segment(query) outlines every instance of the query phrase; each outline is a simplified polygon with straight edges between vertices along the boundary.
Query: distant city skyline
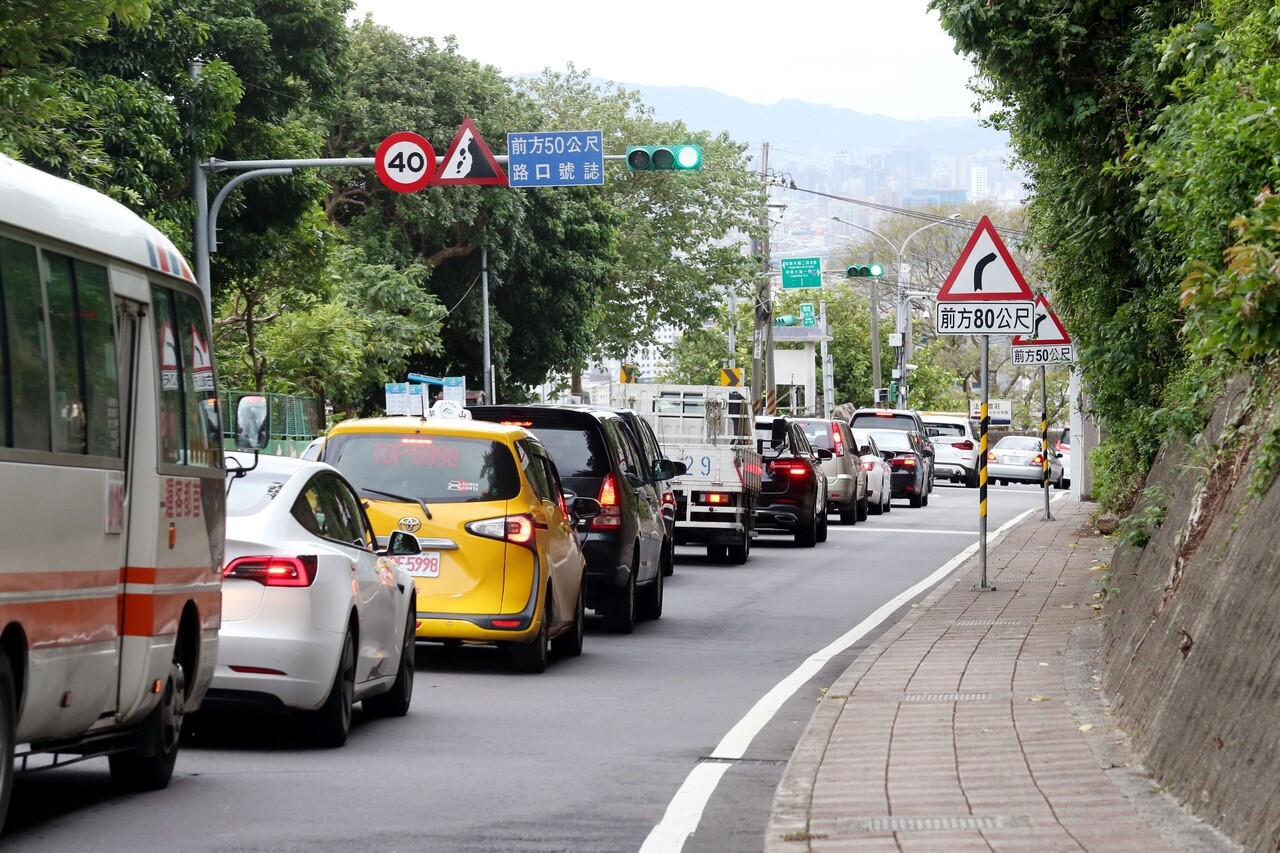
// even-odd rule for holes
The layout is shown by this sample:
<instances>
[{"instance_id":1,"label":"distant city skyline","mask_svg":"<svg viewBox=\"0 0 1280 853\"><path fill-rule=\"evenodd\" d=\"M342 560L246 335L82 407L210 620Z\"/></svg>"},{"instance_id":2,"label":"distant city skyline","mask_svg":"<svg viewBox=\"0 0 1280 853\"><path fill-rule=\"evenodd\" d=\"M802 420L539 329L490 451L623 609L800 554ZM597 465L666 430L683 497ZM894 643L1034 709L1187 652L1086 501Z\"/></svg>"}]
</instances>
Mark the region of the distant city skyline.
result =
<instances>
[{"instance_id":1,"label":"distant city skyline","mask_svg":"<svg viewBox=\"0 0 1280 853\"><path fill-rule=\"evenodd\" d=\"M449 13L437 4L407 4L399 0L356 0L353 18L371 14L375 22L406 35L442 39L454 34L461 55L498 68L505 76L565 70L570 63L580 71L630 86L688 86L710 88L760 105L795 99L903 119L973 116L974 95L966 88L974 70L968 61L955 53L953 40L941 29L937 13L928 12L928 0L813 0L766 14L723 4L674 4L656 8L618 9L603 15L598 4L584 0L549 0L536 4L494 0L466 13Z\"/></svg>"}]
</instances>

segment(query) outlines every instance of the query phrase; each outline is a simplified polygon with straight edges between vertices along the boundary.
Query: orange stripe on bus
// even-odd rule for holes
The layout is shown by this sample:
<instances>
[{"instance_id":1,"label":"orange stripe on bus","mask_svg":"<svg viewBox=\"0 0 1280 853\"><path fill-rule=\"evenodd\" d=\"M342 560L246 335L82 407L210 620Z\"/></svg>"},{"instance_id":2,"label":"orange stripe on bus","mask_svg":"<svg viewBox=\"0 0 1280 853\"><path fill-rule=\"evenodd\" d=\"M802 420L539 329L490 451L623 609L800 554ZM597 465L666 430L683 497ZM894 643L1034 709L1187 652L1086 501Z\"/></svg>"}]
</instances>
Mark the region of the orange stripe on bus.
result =
<instances>
[{"instance_id":1,"label":"orange stripe on bus","mask_svg":"<svg viewBox=\"0 0 1280 853\"><path fill-rule=\"evenodd\" d=\"M202 617L202 629L215 629L220 626L221 610L221 590L160 594L126 593L123 597L123 617L121 632L124 636L139 636L144 637L177 634L180 617L187 601L194 601Z\"/></svg>"},{"instance_id":2,"label":"orange stripe on bus","mask_svg":"<svg viewBox=\"0 0 1280 853\"><path fill-rule=\"evenodd\" d=\"M0 593L23 593L47 591L69 591L117 586L120 573L116 570L100 570L98 571L54 571L0 572Z\"/></svg>"},{"instance_id":3,"label":"orange stripe on bus","mask_svg":"<svg viewBox=\"0 0 1280 853\"><path fill-rule=\"evenodd\" d=\"M108 641L117 638L117 598L113 595L108 597L22 603L7 605L3 608L4 620L22 623L30 648L53 647Z\"/></svg>"}]
</instances>

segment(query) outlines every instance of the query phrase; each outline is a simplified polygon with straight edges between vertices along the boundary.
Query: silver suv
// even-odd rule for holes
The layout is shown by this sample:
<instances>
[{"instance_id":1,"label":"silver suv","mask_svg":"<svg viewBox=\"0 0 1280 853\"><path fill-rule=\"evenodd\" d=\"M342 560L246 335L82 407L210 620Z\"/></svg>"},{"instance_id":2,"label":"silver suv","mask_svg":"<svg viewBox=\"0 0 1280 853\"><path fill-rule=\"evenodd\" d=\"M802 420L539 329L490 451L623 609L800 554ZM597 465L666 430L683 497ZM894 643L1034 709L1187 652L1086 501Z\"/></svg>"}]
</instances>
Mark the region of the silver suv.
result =
<instances>
[{"instance_id":1,"label":"silver suv","mask_svg":"<svg viewBox=\"0 0 1280 853\"><path fill-rule=\"evenodd\" d=\"M969 488L978 488L979 439L971 419L963 413L951 412L920 412L921 417L935 448L934 476L956 483L962 483Z\"/></svg>"},{"instance_id":2,"label":"silver suv","mask_svg":"<svg viewBox=\"0 0 1280 853\"><path fill-rule=\"evenodd\" d=\"M848 424L839 420L827 419L795 418L814 449L828 450L833 455L820 463L828 481L828 514L837 513L842 524L851 525L868 518L868 505L867 472L863 469L856 441Z\"/></svg>"}]
</instances>

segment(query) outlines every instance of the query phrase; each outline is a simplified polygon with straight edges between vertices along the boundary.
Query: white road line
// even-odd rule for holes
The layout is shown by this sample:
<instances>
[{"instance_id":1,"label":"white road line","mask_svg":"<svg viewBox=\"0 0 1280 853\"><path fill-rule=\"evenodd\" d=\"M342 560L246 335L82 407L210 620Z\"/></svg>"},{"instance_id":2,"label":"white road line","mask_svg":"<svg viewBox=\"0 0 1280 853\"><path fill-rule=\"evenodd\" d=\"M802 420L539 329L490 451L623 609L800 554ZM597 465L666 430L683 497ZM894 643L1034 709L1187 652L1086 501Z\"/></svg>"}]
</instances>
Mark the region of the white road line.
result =
<instances>
[{"instance_id":1,"label":"white road line","mask_svg":"<svg viewBox=\"0 0 1280 853\"><path fill-rule=\"evenodd\" d=\"M979 531L973 530L927 529L882 527L876 526L873 531L877 532L956 535L969 536L976 539ZM829 533L857 533L862 536L868 534L859 528L829 525L828 529Z\"/></svg>"},{"instance_id":2,"label":"white road line","mask_svg":"<svg viewBox=\"0 0 1280 853\"><path fill-rule=\"evenodd\" d=\"M640 849L640 853L679 853L688 837L695 831L705 808L720 780L732 763L742 757L754 738L792 695L835 656L843 652L887 619L900 607L944 578L977 552L979 542L974 542L930 575L886 603L849 631L827 646L812 655L761 698L749 712L732 727L709 757L698 763L675 794L661 821L650 833ZM988 534L988 543L1041 508L1037 507L1025 511Z\"/></svg>"}]
</instances>

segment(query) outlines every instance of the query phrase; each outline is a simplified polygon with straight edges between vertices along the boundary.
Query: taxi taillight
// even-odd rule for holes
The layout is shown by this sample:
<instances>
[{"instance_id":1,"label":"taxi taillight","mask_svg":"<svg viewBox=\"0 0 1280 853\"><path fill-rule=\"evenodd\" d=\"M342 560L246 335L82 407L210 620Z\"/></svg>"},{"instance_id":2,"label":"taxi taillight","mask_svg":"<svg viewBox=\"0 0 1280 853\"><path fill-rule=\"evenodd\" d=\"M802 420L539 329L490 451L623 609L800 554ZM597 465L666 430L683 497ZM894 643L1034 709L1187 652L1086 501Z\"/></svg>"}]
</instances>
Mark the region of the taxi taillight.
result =
<instances>
[{"instance_id":1,"label":"taxi taillight","mask_svg":"<svg viewBox=\"0 0 1280 853\"><path fill-rule=\"evenodd\" d=\"M318 559L315 555L297 556L253 556L236 558L225 567L223 573L224 579L237 579L253 581L269 587L309 587L313 582L316 574Z\"/></svg>"}]
</instances>

